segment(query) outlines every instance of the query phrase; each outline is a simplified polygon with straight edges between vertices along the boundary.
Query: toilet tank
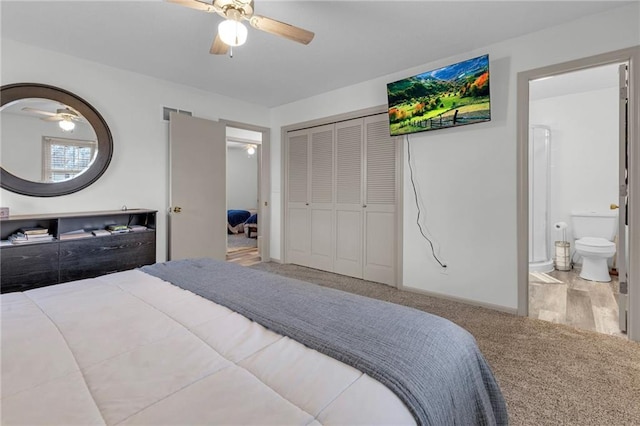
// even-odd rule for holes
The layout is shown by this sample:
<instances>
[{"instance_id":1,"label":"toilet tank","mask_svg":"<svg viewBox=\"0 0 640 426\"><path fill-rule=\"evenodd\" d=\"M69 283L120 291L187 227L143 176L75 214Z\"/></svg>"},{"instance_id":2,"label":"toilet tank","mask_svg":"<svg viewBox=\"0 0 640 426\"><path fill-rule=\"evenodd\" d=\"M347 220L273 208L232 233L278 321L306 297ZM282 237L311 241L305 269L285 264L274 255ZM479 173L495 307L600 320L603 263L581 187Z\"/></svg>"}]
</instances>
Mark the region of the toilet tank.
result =
<instances>
[{"instance_id":1,"label":"toilet tank","mask_svg":"<svg viewBox=\"0 0 640 426\"><path fill-rule=\"evenodd\" d=\"M598 237L613 241L617 231L618 211L593 212L589 211L578 211L571 214L573 233L575 239L579 239L585 237Z\"/></svg>"}]
</instances>

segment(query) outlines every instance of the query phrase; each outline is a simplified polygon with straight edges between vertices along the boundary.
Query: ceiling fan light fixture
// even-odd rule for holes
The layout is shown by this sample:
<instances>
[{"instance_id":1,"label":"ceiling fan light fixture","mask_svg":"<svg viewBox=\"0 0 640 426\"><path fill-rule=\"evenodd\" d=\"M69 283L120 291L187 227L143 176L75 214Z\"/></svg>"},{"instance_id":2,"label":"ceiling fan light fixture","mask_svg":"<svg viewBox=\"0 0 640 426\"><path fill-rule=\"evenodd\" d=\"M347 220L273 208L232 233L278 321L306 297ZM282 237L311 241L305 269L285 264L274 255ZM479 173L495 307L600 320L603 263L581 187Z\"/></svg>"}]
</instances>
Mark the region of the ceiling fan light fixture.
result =
<instances>
[{"instance_id":1,"label":"ceiling fan light fixture","mask_svg":"<svg viewBox=\"0 0 640 426\"><path fill-rule=\"evenodd\" d=\"M220 38L226 45L234 47L242 45L246 42L247 38L248 31L246 27L240 22L232 19L228 19L221 22L218 27L218 33Z\"/></svg>"},{"instance_id":2,"label":"ceiling fan light fixture","mask_svg":"<svg viewBox=\"0 0 640 426\"><path fill-rule=\"evenodd\" d=\"M64 120L59 121L59 127L64 131L72 131L75 127L75 123L69 119L68 118L62 119Z\"/></svg>"}]
</instances>

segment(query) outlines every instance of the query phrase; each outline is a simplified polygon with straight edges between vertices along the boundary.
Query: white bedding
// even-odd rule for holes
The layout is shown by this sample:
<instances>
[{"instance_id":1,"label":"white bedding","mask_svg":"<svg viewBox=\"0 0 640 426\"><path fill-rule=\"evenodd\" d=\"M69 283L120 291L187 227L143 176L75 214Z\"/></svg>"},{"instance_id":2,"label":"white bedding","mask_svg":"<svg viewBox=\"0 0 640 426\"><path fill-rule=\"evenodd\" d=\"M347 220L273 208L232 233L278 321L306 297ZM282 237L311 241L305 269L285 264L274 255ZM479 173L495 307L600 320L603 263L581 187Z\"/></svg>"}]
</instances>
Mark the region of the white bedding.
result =
<instances>
[{"instance_id":1,"label":"white bedding","mask_svg":"<svg viewBox=\"0 0 640 426\"><path fill-rule=\"evenodd\" d=\"M413 417L395 394L375 380L355 369L267 329L226 308L139 271L135 270L2 296L1 424L12 424L256 424L415 424Z\"/></svg>"}]
</instances>

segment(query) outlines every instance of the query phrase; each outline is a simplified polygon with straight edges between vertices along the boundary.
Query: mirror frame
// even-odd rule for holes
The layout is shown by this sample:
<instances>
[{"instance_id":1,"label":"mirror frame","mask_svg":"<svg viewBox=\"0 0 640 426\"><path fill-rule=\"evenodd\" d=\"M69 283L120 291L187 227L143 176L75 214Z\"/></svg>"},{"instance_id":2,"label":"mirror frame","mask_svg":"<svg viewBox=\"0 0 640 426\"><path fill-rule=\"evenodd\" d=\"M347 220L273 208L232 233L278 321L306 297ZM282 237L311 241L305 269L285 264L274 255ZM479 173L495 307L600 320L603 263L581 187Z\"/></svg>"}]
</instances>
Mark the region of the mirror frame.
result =
<instances>
[{"instance_id":1,"label":"mirror frame","mask_svg":"<svg viewBox=\"0 0 640 426\"><path fill-rule=\"evenodd\" d=\"M16 83L0 87L0 97L1 103L0 107L17 100L29 98L39 98L52 100L60 102L73 108L85 118L93 128L97 137L97 147L98 151L95 159L86 171L74 178L66 181L51 183L36 182L23 179L7 171L4 167L0 166L0 187L12 192L28 196L51 197L71 194L86 188L97 180L106 170L111 160L113 152L113 138L107 123L96 109L80 97L66 90L49 85L33 83Z\"/></svg>"}]
</instances>

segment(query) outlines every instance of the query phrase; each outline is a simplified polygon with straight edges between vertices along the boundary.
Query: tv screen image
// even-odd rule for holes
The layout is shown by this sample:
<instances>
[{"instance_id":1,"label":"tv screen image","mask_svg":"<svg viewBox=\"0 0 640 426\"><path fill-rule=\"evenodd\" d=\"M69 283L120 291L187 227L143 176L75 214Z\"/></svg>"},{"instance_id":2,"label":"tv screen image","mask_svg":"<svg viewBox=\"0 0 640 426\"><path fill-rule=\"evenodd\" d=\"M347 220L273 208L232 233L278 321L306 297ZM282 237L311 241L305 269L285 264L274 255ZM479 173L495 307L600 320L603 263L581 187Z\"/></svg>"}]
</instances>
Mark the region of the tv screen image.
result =
<instances>
[{"instance_id":1,"label":"tv screen image","mask_svg":"<svg viewBox=\"0 0 640 426\"><path fill-rule=\"evenodd\" d=\"M391 136L395 136L481 122L490 121L489 56L483 55L387 84L389 122Z\"/></svg>"}]
</instances>

